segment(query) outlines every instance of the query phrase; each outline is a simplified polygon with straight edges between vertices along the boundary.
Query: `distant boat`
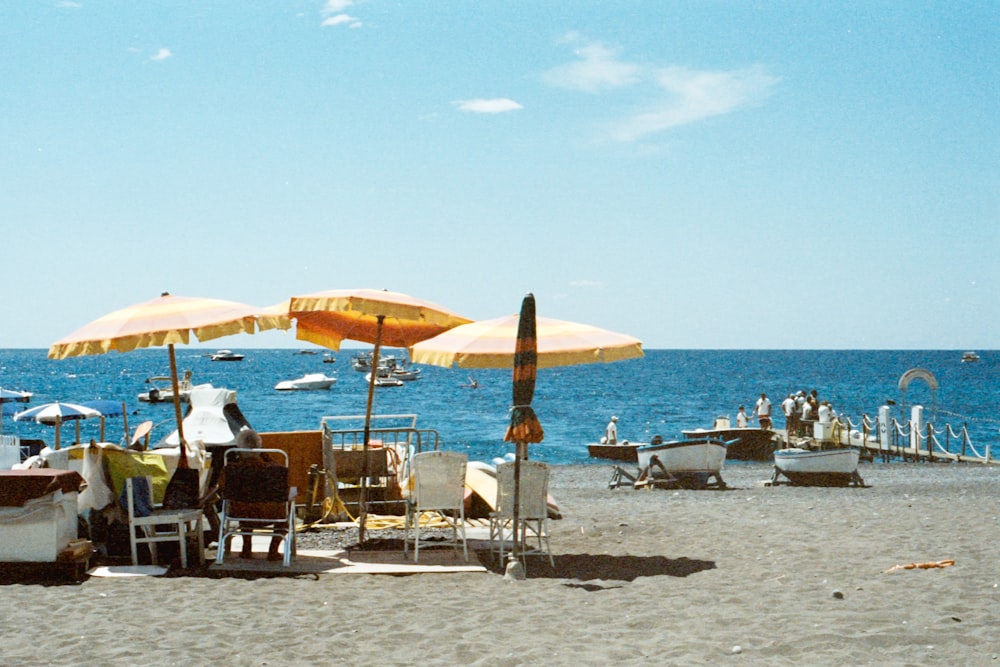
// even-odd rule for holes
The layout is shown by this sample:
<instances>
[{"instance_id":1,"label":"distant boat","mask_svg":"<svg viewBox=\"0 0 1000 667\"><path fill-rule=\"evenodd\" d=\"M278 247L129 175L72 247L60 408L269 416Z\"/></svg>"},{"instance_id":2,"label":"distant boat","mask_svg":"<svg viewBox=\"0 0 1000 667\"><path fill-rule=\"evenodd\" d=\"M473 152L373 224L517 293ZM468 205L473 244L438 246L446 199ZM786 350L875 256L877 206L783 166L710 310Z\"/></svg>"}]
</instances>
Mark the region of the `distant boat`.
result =
<instances>
[{"instance_id":1,"label":"distant boat","mask_svg":"<svg viewBox=\"0 0 1000 667\"><path fill-rule=\"evenodd\" d=\"M979 355L974 351L967 351L963 353L961 358L961 362L965 363L970 362L976 362L980 361Z\"/></svg>"},{"instance_id":2,"label":"distant boat","mask_svg":"<svg viewBox=\"0 0 1000 667\"><path fill-rule=\"evenodd\" d=\"M729 443L728 447L727 458L731 460L770 461L776 448L776 442L780 440L779 436L772 430L754 427L732 428L728 417L723 416L717 417L711 430L702 428L682 430L682 434L685 439L715 438Z\"/></svg>"},{"instance_id":3,"label":"distant boat","mask_svg":"<svg viewBox=\"0 0 1000 667\"><path fill-rule=\"evenodd\" d=\"M137 399L142 402L155 403L172 403L173 397L172 378L168 376L156 376L147 378L145 382L151 385L150 390L138 394ZM179 398L180 402L188 402L191 390L195 388L211 388L212 384L192 385L192 372L188 369L178 381Z\"/></svg>"},{"instance_id":4,"label":"distant boat","mask_svg":"<svg viewBox=\"0 0 1000 667\"><path fill-rule=\"evenodd\" d=\"M240 361L244 359L244 354L235 353L230 350L220 350L210 355L211 361Z\"/></svg>"},{"instance_id":5,"label":"distant boat","mask_svg":"<svg viewBox=\"0 0 1000 667\"><path fill-rule=\"evenodd\" d=\"M588 453L591 458L597 458L629 462L638 462L637 448L650 443L635 443L624 440L617 444L597 443L590 443L587 445L588 449Z\"/></svg>"},{"instance_id":6,"label":"distant boat","mask_svg":"<svg viewBox=\"0 0 1000 667\"><path fill-rule=\"evenodd\" d=\"M327 376L323 373L311 373L295 379L282 381L275 385L275 389L280 391L291 390L325 390L330 388L337 381L336 377Z\"/></svg>"}]
</instances>

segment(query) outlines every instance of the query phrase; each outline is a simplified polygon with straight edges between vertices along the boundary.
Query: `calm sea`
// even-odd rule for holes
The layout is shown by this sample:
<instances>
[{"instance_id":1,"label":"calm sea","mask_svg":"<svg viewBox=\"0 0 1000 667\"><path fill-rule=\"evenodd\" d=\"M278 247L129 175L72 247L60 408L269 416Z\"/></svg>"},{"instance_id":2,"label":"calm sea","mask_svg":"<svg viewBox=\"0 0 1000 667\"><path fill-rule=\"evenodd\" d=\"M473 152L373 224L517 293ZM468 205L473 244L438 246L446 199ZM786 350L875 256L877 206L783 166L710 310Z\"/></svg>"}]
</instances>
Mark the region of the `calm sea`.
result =
<instances>
[{"instance_id":1,"label":"calm sea","mask_svg":"<svg viewBox=\"0 0 1000 667\"><path fill-rule=\"evenodd\" d=\"M759 392L766 392L776 406L788 392L814 389L838 411L858 424L863 413L875 417L879 406L894 400L897 419L905 397L905 405L922 404L939 428L949 422L956 431L965 423L977 449L991 444L994 454L1000 453L1000 351L981 352L978 363L960 363L961 351L648 350L642 359L615 363L539 370L534 405L546 433L545 442L531 447L531 456L555 464L588 463L586 443L598 440L611 414L619 417L619 437L635 441L659 434L667 438L679 436L682 429L710 426L717 415L735 416L738 406L744 403L750 412ZM236 390L239 407L254 427L260 431L316 430L323 415L364 415L367 393L364 375L350 368L351 350L338 351L335 363L323 363L323 354L301 354L289 349L246 349L244 362L210 362L208 349L177 347L178 369L193 371L193 381ZM514 449L502 441L511 402L510 371L491 370L475 371L422 366L422 379L400 387L376 389L375 412L383 414L418 413L418 427L436 429L445 448L465 450L473 460L489 460ZM171 406L138 403L136 395L148 389L144 378L169 374L166 348L55 361L47 359L45 350L0 350L0 387L35 392L31 405L52 401L83 401L101 398L127 402L130 427L145 419L154 421L153 441L166 436L173 428ZM329 392L277 392L274 384L310 372L336 372L339 380ZM12 421L13 404L5 404L2 432L53 442L53 427ZM925 381L914 381L903 397L898 386L900 376L911 368L924 368L932 373L940 385L933 394ZM106 439L117 443L123 435L121 418L107 419ZM98 436L99 419L82 422L82 439ZM463 388L472 374L478 382L478 389ZM73 426L65 425L62 438L73 438Z\"/></svg>"}]
</instances>

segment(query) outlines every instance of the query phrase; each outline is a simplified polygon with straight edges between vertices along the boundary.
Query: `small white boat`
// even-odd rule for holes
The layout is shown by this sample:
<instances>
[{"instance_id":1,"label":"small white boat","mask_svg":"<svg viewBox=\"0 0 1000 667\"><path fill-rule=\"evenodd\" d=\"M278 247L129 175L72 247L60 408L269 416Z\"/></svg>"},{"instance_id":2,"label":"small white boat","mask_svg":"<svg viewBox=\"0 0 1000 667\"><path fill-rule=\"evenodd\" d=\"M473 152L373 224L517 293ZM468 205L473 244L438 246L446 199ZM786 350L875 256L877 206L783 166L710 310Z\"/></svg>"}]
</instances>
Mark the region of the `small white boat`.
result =
<instances>
[{"instance_id":1,"label":"small white boat","mask_svg":"<svg viewBox=\"0 0 1000 667\"><path fill-rule=\"evenodd\" d=\"M374 386L379 387L392 387L401 386L405 383L403 381L387 374L377 373L374 382ZM371 372L365 373L365 380L370 383L372 382Z\"/></svg>"},{"instance_id":2,"label":"small white boat","mask_svg":"<svg viewBox=\"0 0 1000 667\"><path fill-rule=\"evenodd\" d=\"M687 486L703 487L708 485L708 479L714 477L720 488L725 486L720 475L727 454L727 443L713 438L696 438L664 442L655 436L649 444L638 447L636 453L641 472L640 479L645 476L654 480L658 479L675 481Z\"/></svg>"},{"instance_id":3,"label":"small white boat","mask_svg":"<svg viewBox=\"0 0 1000 667\"><path fill-rule=\"evenodd\" d=\"M800 448L787 448L774 451L775 470L772 479L772 483L777 483L779 475L784 476L792 485L843 486L854 484L860 486L864 483L857 471L860 450L851 448L843 448L820 450L812 450Z\"/></svg>"},{"instance_id":4,"label":"small white boat","mask_svg":"<svg viewBox=\"0 0 1000 667\"><path fill-rule=\"evenodd\" d=\"M145 379L146 383L151 385L149 391L138 393L137 398L140 402L155 403L173 403L172 379L168 376L156 376ZM188 403L191 390L197 388L212 388L211 384L192 385L192 371L185 371L183 377L178 380L179 400Z\"/></svg>"},{"instance_id":5,"label":"small white boat","mask_svg":"<svg viewBox=\"0 0 1000 667\"><path fill-rule=\"evenodd\" d=\"M962 354L961 361L963 363L974 362L978 362L980 359L979 355L974 351L967 351Z\"/></svg>"},{"instance_id":6,"label":"small white boat","mask_svg":"<svg viewBox=\"0 0 1000 667\"><path fill-rule=\"evenodd\" d=\"M337 381L337 377L328 376L323 373L311 373L295 379L282 381L275 385L275 389L280 391L291 390L326 390L333 386Z\"/></svg>"},{"instance_id":7,"label":"small white boat","mask_svg":"<svg viewBox=\"0 0 1000 667\"><path fill-rule=\"evenodd\" d=\"M210 355L211 361L240 361L244 359L244 354L235 353L230 350L220 350Z\"/></svg>"}]
</instances>

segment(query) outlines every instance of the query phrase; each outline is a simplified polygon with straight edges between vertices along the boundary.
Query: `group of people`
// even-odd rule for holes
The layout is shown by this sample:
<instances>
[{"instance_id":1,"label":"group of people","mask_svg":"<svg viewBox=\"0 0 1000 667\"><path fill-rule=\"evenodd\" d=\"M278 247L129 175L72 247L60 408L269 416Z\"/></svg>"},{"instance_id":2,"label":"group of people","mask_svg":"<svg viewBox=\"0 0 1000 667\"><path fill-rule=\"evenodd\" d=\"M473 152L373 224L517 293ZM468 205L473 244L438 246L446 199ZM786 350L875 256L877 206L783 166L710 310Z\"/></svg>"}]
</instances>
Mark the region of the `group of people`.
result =
<instances>
[{"instance_id":1,"label":"group of people","mask_svg":"<svg viewBox=\"0 0 1000 667\"><path fill-rule=\"evenodd\" d=\"M808 434L809 427L813 422L832 423L837 417L837 413L829 402L819 400L817 390L813 389L810 393L800 389L797 393L789 393L780 405L785 419L785 426L790 435ZM750 419L756 418L763 430L773 428L771 400L762 392L755 404L753 413L748 415L745 406L740 404L737 415L737 428L747 428Z\"/></svg>"}]
</instances>

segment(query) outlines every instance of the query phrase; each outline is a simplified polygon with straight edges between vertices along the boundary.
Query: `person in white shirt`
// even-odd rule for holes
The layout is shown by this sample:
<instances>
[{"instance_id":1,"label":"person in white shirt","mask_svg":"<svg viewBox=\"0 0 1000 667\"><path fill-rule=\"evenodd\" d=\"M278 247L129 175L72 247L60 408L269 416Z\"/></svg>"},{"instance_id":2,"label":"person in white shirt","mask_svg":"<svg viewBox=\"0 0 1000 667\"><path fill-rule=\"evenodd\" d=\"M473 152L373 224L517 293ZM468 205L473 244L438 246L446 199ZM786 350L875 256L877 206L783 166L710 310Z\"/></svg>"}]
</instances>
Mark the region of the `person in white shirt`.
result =
<instances>
[{"instance_id":1,"label":"person in white shirt","mask_svg":"<svg viewBox=\"0 0 1000 667\"><path fill-rule=\"evenodd\" d=\"M786 431L789 435L794 434L797 430L797 424L796 403L794 395L790 393L782 402L781 405L785 419L785 423Z\"/></svg>"},{"instance_id":2,"label":"person in white shirt","mask_svg":"<svg viewBox=\"0 0 1000 667\"><path fill-rule=\"evenodd\" d=\"M617 416L612 416L606 428L605 439L606 444L617 444Z\"/></svg>"},{"instance_id":3,"label":"person in white shirt","mask_svg":"<svg viewBox=\"0 0 1000 667\"><path fill-rule=\"evenodd\" d=\"M759 398L756 403L755 408L755 413L762 429L769 430L772 428L771 412L771 403L765 393L761 393Z\"/></svg>"},{"instance_id":4,"label":"person in white shirt","mask_svg":"<svg viewBox=\"0 0 1000 667\"><path fill-rule=\"evenodd\" d=\"M748 424L748 417L745 411L745 406L740 405L738 409L737 418L737 428L746 428Z\"/></svg>"}]
</instances>

